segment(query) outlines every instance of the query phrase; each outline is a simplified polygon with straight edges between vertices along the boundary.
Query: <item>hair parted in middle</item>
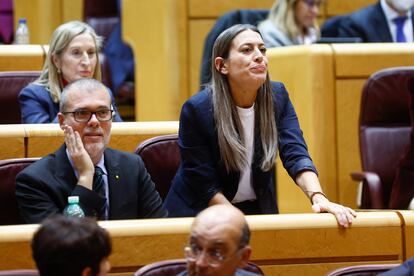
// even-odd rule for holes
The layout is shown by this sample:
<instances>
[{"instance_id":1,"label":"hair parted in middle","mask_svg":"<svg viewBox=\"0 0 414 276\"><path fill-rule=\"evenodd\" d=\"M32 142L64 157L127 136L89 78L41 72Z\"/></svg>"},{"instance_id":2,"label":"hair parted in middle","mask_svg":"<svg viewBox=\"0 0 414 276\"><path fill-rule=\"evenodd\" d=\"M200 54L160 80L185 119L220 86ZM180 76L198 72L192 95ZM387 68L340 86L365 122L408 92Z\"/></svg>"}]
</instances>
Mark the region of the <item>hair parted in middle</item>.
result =
<instances>
[{"instance_id":1,"label":"hair parted in middle","mask_svg":"<svg viewBox=\"0 0 414 276\"><path fill-rule=\"evenodd\" d=\"M227 29L220 34L214 44L212 54L212 79L209 86L212 93L213 113L218 135L218 141L221 155L227 171L242 171L247 163L247 150L241 139L241 122L231 92L227 76L219 72L215 66L214 61L218 56L225 60L229 57L229 53L231 48L233 39L242 32L247 30L251 30L260 34L258 30L255 26L247 24L238 24ZM263 151L261 163L261 170L268 171L274 168L277 151L277 133L274 109L275 109L272 94L272 89L268 73L266 79L259 89L255 104L255 129L259 128L260 137L255 137L255 139L260 139Z\"/></svg>"},{"instance_id":2,"label":"hair parted in middle","mask_svg":"<svg viewBox=\"0 0 414 276\"><path fill-rule=\"evenodd\" d=\"M41 85L46 87L50 94L54 103L59 103L62 90L59 70L53 62L53 55L59 56L64 52L72 40L77 36L86 33L90 35L94 41L96 58L97 62L94 71L93 78L101 81L101 73L99 57L98 53L101 49L103 41L102 37L98 36L92 27L85 23L80 21L70 21L59 26L53 33L49 44L49 48L43 68L40 76L34 83Z\"/></svg>"},{"instance_id":3,"label":"hair parted in middle","mask_svg":"<svg viewBox=\"0 0 414 276\"><path fill-rule=\"evenodd\" d=\"M270 10L268 18L275 26L288 35L289 39L293 41L302 33L298 26L296 22L295 11L295 7L297 3L302 0L276 0ZM316 20L314 21L313 27L316 31L318 36L320 35L319 31L319 27ZM307 34L308 30L305 30L305 34Z\"/></svg>"}]
</instances>

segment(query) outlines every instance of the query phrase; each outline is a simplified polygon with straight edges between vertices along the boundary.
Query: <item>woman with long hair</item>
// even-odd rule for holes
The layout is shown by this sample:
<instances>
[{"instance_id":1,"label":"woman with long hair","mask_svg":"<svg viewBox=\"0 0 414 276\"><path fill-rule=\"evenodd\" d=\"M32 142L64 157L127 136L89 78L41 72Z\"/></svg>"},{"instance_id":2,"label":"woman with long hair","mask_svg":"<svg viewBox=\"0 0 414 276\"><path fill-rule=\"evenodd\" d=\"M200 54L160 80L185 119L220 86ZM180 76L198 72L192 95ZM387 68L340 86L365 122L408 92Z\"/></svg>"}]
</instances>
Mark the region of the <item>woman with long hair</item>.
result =
<instances>
[{"instance_id":1,"label":"woman with long hair","mask_svg":"<svg viewBox=\"0 0 414 276\"><path fill-rule=\"evenodd\" d=\"M181 162L165 202L171 216L193 216L210 205L223 203L232 204L240 209L246 214L269 214L278 212L275 191L275 163L278 149L284 166L292 178L301 188L311 201L314 212L332 212L342 226L348 226L356 214L352 209L330 202L322 191L317 175L316 169L309 155L295 111L283 84L270 81L267 68L266 48L259 31L253 25L236 25L222 32L215 42L212 55L212 80L209 86L192 97L183 105L180 117L179 142Z\"/></svg>"}]
</instances>

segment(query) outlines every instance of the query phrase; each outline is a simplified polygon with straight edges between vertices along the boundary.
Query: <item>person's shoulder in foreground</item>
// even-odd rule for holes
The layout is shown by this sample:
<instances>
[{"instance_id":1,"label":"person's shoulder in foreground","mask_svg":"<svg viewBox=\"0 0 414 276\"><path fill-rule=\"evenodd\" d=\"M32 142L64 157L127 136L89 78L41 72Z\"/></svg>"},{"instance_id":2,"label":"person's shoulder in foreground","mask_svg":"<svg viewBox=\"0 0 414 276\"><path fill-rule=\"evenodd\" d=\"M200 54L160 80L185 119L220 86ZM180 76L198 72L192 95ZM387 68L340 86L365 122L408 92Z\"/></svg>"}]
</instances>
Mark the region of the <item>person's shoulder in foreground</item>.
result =
<instances>
[{"instance_id":1,"label":"person's shoulder in foreground","mask_svg":"<svg viewBox=\"0 0 414 276\"><path fill-rule=\"evenodd\" d=\"M58 215L44 221L33 237L31 245L34 259L38 270L41 276L88 276L97 275L102 276L107 275L110 269L110 264L108 258L112 249L110 237L107 231L100 227L95 220L88 218L65 217Z\"/></svg>"},{"instance_id":2,"label":"person's shoulder in foreground","mask_svg":"<svg viewBox=\"0 0 414 276\"><path fill-rule=\"evenodd\" d=\"M413 276L414 274L414 257L413 257L409 259L402 264L395 268L383 273L382 273L378 275L385 276Z\"/></svg>"},{"instance_id":3,"label":"person's shoulder in foreground","mask_svg":"<svg viewBox=\"0 0 414 276\"><path fill-rule=\"evenodd\" d=\"M225 276L238 275L259 275L243 269L248 263L251 253L251 248L249 244L250 238L250 230L242 212L230 204L218 204L205 209L196 216L191 227L188 246L184 247L187 261L187 271L180 275L221 275Z\"/></svg>"}]
</instances>

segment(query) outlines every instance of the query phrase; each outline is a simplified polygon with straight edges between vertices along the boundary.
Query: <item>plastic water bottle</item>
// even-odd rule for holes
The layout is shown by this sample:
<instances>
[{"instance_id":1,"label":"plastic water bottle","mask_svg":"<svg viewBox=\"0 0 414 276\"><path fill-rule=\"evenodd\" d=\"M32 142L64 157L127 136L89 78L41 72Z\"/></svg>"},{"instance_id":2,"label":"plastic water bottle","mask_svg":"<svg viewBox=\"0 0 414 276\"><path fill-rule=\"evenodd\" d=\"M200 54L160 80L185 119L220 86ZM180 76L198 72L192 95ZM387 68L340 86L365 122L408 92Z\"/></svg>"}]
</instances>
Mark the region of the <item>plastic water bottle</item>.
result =
<instances>
[{"instance_id":1,"label":"plastic water bottle","mask_svg":"<svg viewBox=\"0 0 414 276\"><path fill-rule=\"evenodd\" d=\"M63 212L64 215L66 216L82 218L85 217L84 211L82 209L79 205L79 197L77 196L69 196L68 199L68 203L69 203L65 208Z\"/></svg>"},{"instance_id":2,"label":"plastic water bottle","mask_svg":"<svg viewBox=\"0 0 414 276\"><path fill-rule=\"evenodd\" d=\"M29 44L30 39L29 38L29 31L26 20L25 18L20 18L19 21L18 26L16 30L15 37L15 44Z\"/></svg>"}]
</instances>

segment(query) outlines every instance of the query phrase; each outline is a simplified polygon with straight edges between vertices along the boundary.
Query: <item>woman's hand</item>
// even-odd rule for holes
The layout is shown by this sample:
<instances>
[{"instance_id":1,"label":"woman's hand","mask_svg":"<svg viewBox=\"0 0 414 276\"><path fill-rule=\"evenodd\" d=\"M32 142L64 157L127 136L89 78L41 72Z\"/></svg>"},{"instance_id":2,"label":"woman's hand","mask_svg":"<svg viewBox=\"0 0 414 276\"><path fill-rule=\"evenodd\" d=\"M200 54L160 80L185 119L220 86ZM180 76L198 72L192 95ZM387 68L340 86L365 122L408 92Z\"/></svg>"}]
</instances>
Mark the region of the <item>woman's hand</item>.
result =
<instances>
[{"instance_id":1,"label":"woman's hand","mask_svg":"<svg viewBox=\"0 0 414 276\"><path fill-rule=\"evenodd\" d=\"M321 213L326 212L333 214L336 218L339 224L344 227L349 227L352 223L353 220L356 216L356 212L352 209L348 207L338 204L331 202L325 197L322 195L318 195L313 196L313 201L312 210L317 213Z\"/></svg>"},{"instance_id":2,"label":"woman's hand","mask_svg":"<svg viewBox=\"0 0 414 276\"><path fill-rule=\"evenodd\" d=\"M78 185L84 186L86 188L92 190L93 177L94 173L94 166L92 161L89 155L85 149L82 141L78 132L73 131L72 127L66 125L61 127L64 130L65 142L67 149L72 160L73 164L76 169L78 173Z\"/></svg>"},{"instance_id":3,"label":"woman's hand","mask_svg":"<svg viewBox=\"0 0 414 276\"><path fill-rule=\"evenodd\" d=\"M329 201L323 193L317 176L314 172L310 171L303 171L296 177L296 182L310 199L312 202L312 210L317 213L327 212L334 214L339 224L344 227L349 227L353 220L356 216L356 212L352 209Z\"/></svg>"}]
</instances>

